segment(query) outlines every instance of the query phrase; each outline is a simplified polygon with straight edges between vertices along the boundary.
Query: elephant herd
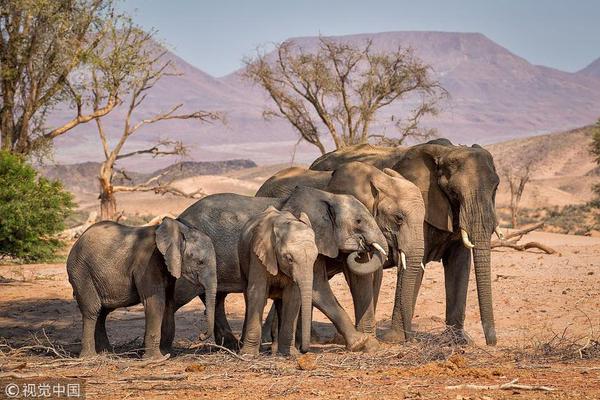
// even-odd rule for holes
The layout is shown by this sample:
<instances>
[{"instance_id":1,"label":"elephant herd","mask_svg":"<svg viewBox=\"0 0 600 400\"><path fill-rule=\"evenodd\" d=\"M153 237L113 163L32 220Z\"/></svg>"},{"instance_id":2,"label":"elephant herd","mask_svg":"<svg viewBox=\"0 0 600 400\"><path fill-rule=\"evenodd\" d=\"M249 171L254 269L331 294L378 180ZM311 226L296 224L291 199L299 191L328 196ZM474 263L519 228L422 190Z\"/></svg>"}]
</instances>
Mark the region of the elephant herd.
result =
<instances>
[{"instance_id":1,"label":"elephant herd","mask_svg":"<svg viewBox=\"0 0 600 400\"><path fill-rule=\"evenodd\" d=\"M313 305L332 321L350 351L377 349L375 314L384 268L398 268L391 327L380 339L399 343L413 338L411 322L426 263L442 260L445 278L446 324L460 343L468 339L463 329L471 260L474 266L481 319L487 345L496 345L490 274L490 239L496 230L495 197L499 180L491 154L480 146L456 146L444 138L409 147L384 148L365 144L346 147L321 156L308 168L291 167L275 174L262 185L254 197L225 193L210 195L191 205L175 219L165 218L159 226L129 227L105 221L91 226L74 245L67 260L67 273L83 318L82 357L110 349L105 327L106 316L114 309L143 303L146 320L144 343L146 357L159 357L171 350L175 331L175 311L198 296L205 303L208 327L201 340L213 335L216 343L247 354L257 354L264 339L272 335L273 350L285 355L309 351ZM241 339L236 338L227 320L224 301L229 293L244 293L246 308ZM328 281L341 271L346 279L354 303L354 322L339 303ZM263 327L263 315L268 297L274 304Z\"/></svg>"}]
</instances>

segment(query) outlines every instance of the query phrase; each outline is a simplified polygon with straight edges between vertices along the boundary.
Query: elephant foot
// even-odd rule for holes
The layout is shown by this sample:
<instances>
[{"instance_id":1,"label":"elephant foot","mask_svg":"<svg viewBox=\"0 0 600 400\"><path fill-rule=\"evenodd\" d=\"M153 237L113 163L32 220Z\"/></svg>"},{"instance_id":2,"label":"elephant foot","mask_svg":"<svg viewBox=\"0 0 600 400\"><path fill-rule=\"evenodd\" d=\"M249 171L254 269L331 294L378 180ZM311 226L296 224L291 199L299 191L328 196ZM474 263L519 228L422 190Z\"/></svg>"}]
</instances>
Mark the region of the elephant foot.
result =
<instances>
[{"instance_id":1,"label":"elephant foot","mask_svg":"<svg viewBox=\"0 0 600 400\"><path fill-rule=\"evenodd\" d=\"M283 356L289 356L296 357L302 354L300 352L295 346L291 346L286 348L287 347L280 348L277 350L277 354L279 354Z\"/></svg>"},{"instance_id":2,"label":"elephant foot","mask_svg":"<svg viewBox=\"0 0 600 400\"><path fill-rule=\"evenodd\" d=\"M255 357L259 355L259 346L255 346L243 345L240 350L240 355L244 356L248 356Z\"/></svg>"},{"instance_id":3,"label":"elephant foot","mask_svg":"<svg viewBox=\"0 0 600 400\"><path fill-rule=\"evenodd\" d=\"M458 329L453 327L447 327L439 336L440 341L454 345L461 346L471 345L473 342L469 335L462 329Z\"/></svg>"},{"instance_id":4,"label":"elephant foot","mask_svg":"<svg viewBox=\"0 0 600 400\"><path fill-rule=\"evenodd\" d=\"M355 341L351 344L346 346L349 351L356 352L360 351L368 353L376 351L379 349L380 345L376 338L370 335L364 334L360 335L358 340Z\"/></svg>"},{"instance_id":5,"label":"elephant foot","mask_svg":"<svg viewBox=\"0 0 600 400\"><path fill-rule=\"evenodd\" d=\"M394 343L403 343L407 341L407 338L404 331L405 330L392 328L388 330L383 332L380 336L381 340L385 342Z\"/></svg>"},{"instance_id":6,"label":"elephant foot","mask_svg":"<svg viewBox=\"0 0 600 400\"><path fill-rule=\"evenodd\" d=\"M143 359L161 359L165 358L166 359L170 358L170 354L166 353L168 354L163 355L161 351L157 349L157 350L146 350L143 356Z\"/></svg>"},{"instance_id":7,"label":"elephant foot","mask_svg":"<svg viewBox=\"0 0 600 400\"><path fill-rule=\"evenodd\" d=\"M240 348L240 341L232 334L234 333L228 333L221 336L215 338L215 342L220 345L225 347L233 351L238 351Z\"/></svg>"},{"instance_id":8,"label":"elephant foot","mask_svg":"<svg viewBox=\"0 0 600 400\"><path fill-rule=\"evenodd\" d=\"M336 331L336 332L333 338L328 341L329 344L335 344L342 345L346 345L346 341L344 337L340 333Z\"/></svg>"},{"instance_id":9,"label":"elephant foot","mask_svg":"<svg viewBox=\"0 0 600 400\"><path fill-rule=\"evenodd\" d=\"M82 350L79 355L79 358L93 358L98 356L97 352L92 350Z\"/></svg>"}]
</instances>

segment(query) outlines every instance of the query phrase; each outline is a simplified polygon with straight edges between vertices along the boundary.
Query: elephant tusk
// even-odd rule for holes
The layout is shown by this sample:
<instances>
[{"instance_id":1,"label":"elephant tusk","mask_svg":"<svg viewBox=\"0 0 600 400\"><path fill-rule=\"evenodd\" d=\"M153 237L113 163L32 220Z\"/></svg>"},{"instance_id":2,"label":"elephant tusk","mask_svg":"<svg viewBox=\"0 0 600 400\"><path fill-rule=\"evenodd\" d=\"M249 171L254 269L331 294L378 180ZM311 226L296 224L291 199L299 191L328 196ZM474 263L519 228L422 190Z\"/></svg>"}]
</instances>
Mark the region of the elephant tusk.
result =
<instances>
[{"instance_id":1,"label":"elephant tusk","mask_svg":"<svg viewBox=\"0 0 600 400\"><path fill-rule=\"evenodd\" d=\"M495 228L495 232L498 237L500 240L504 240L504 235L501 231L499 226L498 226Z\"/></svg>"},{"instance_id":2,"label":"elephant tusk","mask_svg":"<svg viewBox=\"0 0 600 400\"><path fill-rule=\"evenodd\" d=\"M425 270L425 266L423 262L421 262L421 267L424 272Z\"/></svg>"},{"instance_id":3,"label":"elephant tusk","mask_svg":"<svg viewBox=\"0 0 600 400\"><path fill-rule=\"evenodd\" d=\"M382 247L382 246L377 243L374 243L371 245L385 257L387 257L387 253L385 251Z\"/></svg>"},{"instance_id":4,"label":"elephant tusk","mask_svg":"<svg viewBox=\"0 0 600 400\"><path fill-rule=\"evenodd\" d=\"M407 269L406 262L406 256L404 252L402 251L400 252L402 268L405 270Z\"/></svg>"},{"instance_id":5,"label":"elephant tusk","mask_svg":"<svg viewBox=\"0 0 600 400\"><path fill-rule=\"evenodd\" d=\"M465 247L471 249L475 247L471 242L469 239L467 231L463 229L461 229L461 233L462 241Z\"/></svg>"}]
</instances>

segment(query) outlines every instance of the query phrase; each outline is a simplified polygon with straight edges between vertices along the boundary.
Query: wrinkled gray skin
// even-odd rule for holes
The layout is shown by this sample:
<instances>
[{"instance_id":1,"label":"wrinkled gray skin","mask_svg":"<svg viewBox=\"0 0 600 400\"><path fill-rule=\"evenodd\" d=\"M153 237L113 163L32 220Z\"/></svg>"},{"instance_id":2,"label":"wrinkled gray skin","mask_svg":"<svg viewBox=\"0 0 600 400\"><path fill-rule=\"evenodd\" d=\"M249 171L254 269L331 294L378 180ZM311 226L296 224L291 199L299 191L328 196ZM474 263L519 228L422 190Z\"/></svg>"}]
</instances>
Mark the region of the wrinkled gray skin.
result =
<instances>
[{"instance_id":1,"label":"wrinkled gray skin","mask_svg":"<svg viewBox=\"0 0 600 400\"><path fill-rule=\"evenodd\" d=\"M383 153L379 159L373 155L381 148L365 145L349 147L342 152L328 153L314 162L310 168L314 170L321 170L345 163L350 159L373 163L392 168L417 185L421 190L426 207L425 246L425 262L442 260L444 266L446 295L446 324L457 334L460 342L468 341L463 329L472 251L461 241L461 229L465 230L473 246L473 256L481 319L487 345L496 345L496 336L492 302L490 256L490 240L496 226L495 197L499 180L491 154L480 146L454 146L448 139L437 139L430 142L405 149L400 149L393 158ZM417 278L416 290L418 291L422 278L422 273Z\"/></svg>"},{"instance_id":2,"label":"wrinkled gray skin","mask_svg":"<svg viewBox=\"0 0 600 400\"><path fill-rule=\"evenodd\" d=\"M145 339L145 357L153 358L161 356L161 329L174 330L174 318L173 293L176 280L186 280L191 285L204 292L207 300L208 332L214 330L214 308L217 282L215 253L211 240L200 231L188 227L173 219L165 218L159 226L130 227L111 222L102 222L95 224L85 231L71 249L67 262L67 273L83 319L82 347L80 357L95 356L97 351L108 351L110 347L105 327L105 321L108 314L116 308L132 306L141 302L144 306L146 321ZM169 350L163 346L163 352Z\"/></svg>"},{"instance_id":3,"label":"wrinkled gray skin","mask_svg":"<svg viewBox=\"0 0 600 400\"><path fill-rule=\"evenodd\" d=\"M238 251L242 276L245 283L244 295L246 306L241 353L255 355L259 353L262 334L262 318L267 298L272 298L279 312L279 320L277 350L280 354L289 355L296 352L294 341L299 312L301 312L302 339L300 348L302 352L309 351L310 345L313 275L313 267L318 255L314 232L307 214L301 213L298 219L289 212L282 212L270 207L262 213L250 219L243 227L238 247Z\"/></svg>"},{"instance_id":4,"label":"wrinkled gray skin","mask_svg":"<svg viewBox=\"0 0 600 400\"><path fill-rule=\"evenodd\" d=\"M405 332L410 332L414 301L413 297L416 278L421 270L424 253L423 227L425 211L421 193L418 187L394 171L389 169L382 171L371 165L360 162L351 162L342 165L334 171L314 171L299 167L288 168L279 172L265 182L259 189L256 196L273 197L285 197L298 185L310 186L334 193L353 195L371 211L379 227L386 237L390 254L384 268L399 266L391 331L386 332L383 339L396 341L405 339ZM345 265L342 267L351 289L355 311L355 318L357 329L362 332L375 333L375 312L381 281L381 270L367 276L357 277L350 276ZM327 263L328 275L332 276L339 268L339 264L331 260ZM406 271L401 267L401 251L406 255Z\"/></svg>"},{"instance_id":5,"label":"wrinkled gray skin","mask_svg":"<svg viewBox=\"0 0 600 400\"><path fill-rule=\"evenodd\" d=\"M231 348L237 347L238 343L227 321L224 306L225 297L229 293L242 292L244 288L241 276L238 254L236 250L243 226L251 218L263 212L270 205L279 210L289 211L297 217L303 212L307 214L313 228L319 253L314 269L313 292L313 305L323 312L334 324L345 340L347 348L351 350L370 350L377 346L377 341L365 334L358 332L350 319L335 297L328 282L324 258L348 257L359 251L372 253L371 261L363 264L358 263L352 268L368 270L380 268L384 257L373 251L372 243L379 243L387 253L386 240L366 207L353 197L345 195L336 195L311 188L299 187L287 199L271 198L258 198L232 194L218 194L205 197L188 208L180 215L179 219L202 230L211 238L214 243L217 261L218 286L215 327L215 340ZM176 307L180 307L193 299L198 293L184 281L179 280L176 285L175 295Z\"/></svg>"}]
</instances>

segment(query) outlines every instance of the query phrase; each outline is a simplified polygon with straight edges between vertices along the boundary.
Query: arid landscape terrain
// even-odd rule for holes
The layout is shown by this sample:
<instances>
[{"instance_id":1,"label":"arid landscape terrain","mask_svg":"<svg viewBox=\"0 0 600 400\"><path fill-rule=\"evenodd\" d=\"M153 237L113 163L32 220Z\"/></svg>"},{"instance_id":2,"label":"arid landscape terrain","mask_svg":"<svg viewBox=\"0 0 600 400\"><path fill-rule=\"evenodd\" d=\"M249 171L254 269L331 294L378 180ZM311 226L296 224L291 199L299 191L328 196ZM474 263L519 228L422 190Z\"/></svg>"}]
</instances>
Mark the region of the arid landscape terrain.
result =
<instances>
[{"instance_id":1,"label":"arid landscape terrain","mask_svg":"<svg viewBox=\"0 0 600 400\"><path fill-rule=\"evenodd\" d=\"M153 363L138 360L145 322L141 306L118 310L109 316L108 331L116 354L88 361L77 360L82 321L66 277L64 262L40 265L0 265L0 369L16 377L48 376L85 379L89 398L155 398L176 396L180 398L316 398L326 396L336 398L475 399L533 398L546 399L600 399L600 246L600 239L591 225L586 236L555 233L568 231L560 220L545 225L546 232L532 232L522 241L537 241L557 250L551 255L535 250L523 252L499 248L492 252L493 293L499 346L487 348L483 339L474 280L470 283L466 328L474 343L463 347L452 346L440 333L444 330L444 271L439 263L429 263L417 305L415 323L420 340L404 345L382 344L379 350L371 354L350 353L334 341L335 329L320 312L315 313L316 338L311 353L296 359L270 356L268 349L256 359L241 357L196 341L204 317L202 304L196 299L177 313L176 350L171 359ZM523 216L535 222L548 216L541 211L584 205L592 198L590 185L599 181L598 172L588 151L590 132L584 128L557 135L541 136L490 145L499 172L508 165L514 166L536 155L539 159L532 168L532 179L522 199ZM264 180L288 164L259 166L246 162L230 162L210 171L197 169L173 183L183 191L230 192L252 195ZM129 193L118 196L118 209L124 211L124 223L140 224L159 214L176 215L196 200L149 193ZM61 167L59 176L77 197L79 222L99 206L94 187L94 168L79 166ZM390 325L396 271L388 270L385 275L377 313L379 332ZM228 296L226 314L239 335L244 313L243 295ZM353 309L344 276L337 275L332 282L336 295L347 310ZM549 390L505 389L494 387L518 379L518 383ZM508 192L503 183L497 200L500 216L507 206ZM452 386L478 385L472 388Z\"/></svg>"}]
</instances>

